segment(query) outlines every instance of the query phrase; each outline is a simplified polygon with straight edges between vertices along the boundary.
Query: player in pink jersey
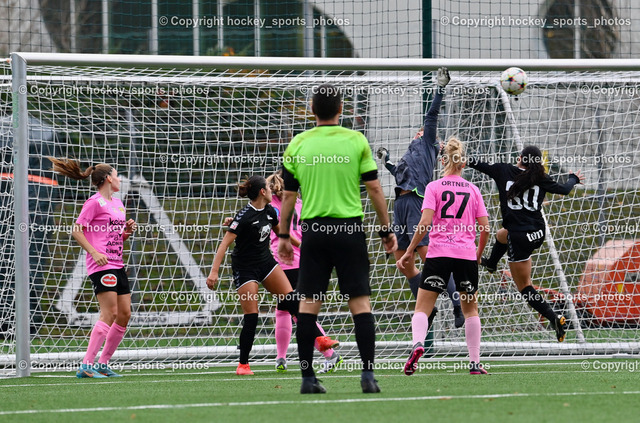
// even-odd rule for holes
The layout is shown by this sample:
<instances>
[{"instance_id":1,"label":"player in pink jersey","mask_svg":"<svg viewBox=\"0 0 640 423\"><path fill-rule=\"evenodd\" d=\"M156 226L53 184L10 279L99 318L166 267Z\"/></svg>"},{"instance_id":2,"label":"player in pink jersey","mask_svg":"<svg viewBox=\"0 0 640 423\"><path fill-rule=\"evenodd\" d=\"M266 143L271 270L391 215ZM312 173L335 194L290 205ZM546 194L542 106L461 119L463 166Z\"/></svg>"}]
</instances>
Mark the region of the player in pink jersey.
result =
<instances>
[{"instance_id":1,"label":"player in pink jersey","mask_svg":"<svg viewBox=\"0 0 640 423\"><path fill-rule=\"evenodd\" d=\"M444 167L444 177L428 184L425 191L421 219L407 252L412 252L430 228L430 242L426 257L414 315L412 320L413 349L404 369L405 374L410 375L415 372L418 360L424 353L423 341L428 329L428 317L435 305L438 295L446 290L447 282L452 273L457 289L460 294L462 310L465 317L465 335L469 353L471 374L486 374L479 361L480 351L481 325L477 308L478 266L488 239L489 228L488 215L480 191L476 186L462 178L461 174L466 162L462 142L452 137L445 146L442 160ZM396 264L402 269L413 259L411 253L405 253ZM480 240L476 248L476 220L480 230Z\"/></svg>"},{"instance_id":2,"label":"player in pink jersey","mask_svg":"<svg viewBox=\"0 0 640 423\"><path fill-rule=\"evenodd\" d=\"M99 190L86 201L76 222L72 235L87 253L86 260L88 273L93 285L94 292L99 302L100 316L91 333L87 350L82 363L75 375L80 378L120 377L107 364L122 340L131 315L131 292L123 261L123 244L136 229L136 222L132 219L126 219L124 204L112 195L120 190L120 180L115 169L107 163L89 167L83 172L75 160L50 158L53 164L53 169L60 174L80 181L91 176L91 183ZM93 362L104 342L104 347L97 364Z\"/></svg>"},{"instance_id":3,"label":"player in pink jersey","mask_svg":"<svg viewBox=\"0 0 640 423\"><path fill-rule=\"evenodd\" d=\"M302 201L297 197L294 209L290 230L291 241L293 246L293 260L291 264L284 263L277 254L278 244L278 238L276 233L272 231L270 237L271 250L275 259L283 270L294 290L297 285L300 260L300 247L302 236L300 220ZM288 311L277 309L275 313L275 333L277 354L276 361L276 371L281 372L287 371L286 354L291 340L292 328L292 318ZM279 217L283 193L284 183L280 171L273 174L267 178L267 183L273 194L271 204L276 210ZM325 358L323 368L317 373L331 373L337 370L338 366L343 362L343 358L331 348L321 351L316 340L316 349L322 353ZM316 323L320 331L324 334L323 329Z\"/></svg>"}]
</instances>

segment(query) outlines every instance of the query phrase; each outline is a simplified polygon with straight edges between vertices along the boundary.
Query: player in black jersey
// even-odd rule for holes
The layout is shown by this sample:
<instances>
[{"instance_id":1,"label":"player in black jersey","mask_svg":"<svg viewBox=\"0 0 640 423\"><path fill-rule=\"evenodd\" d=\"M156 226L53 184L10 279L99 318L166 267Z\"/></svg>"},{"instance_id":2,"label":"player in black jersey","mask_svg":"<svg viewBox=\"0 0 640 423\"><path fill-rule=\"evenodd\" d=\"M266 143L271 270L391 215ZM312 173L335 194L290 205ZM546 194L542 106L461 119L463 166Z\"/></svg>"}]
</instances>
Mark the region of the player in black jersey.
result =
<instances>
[{"instance_id":1,"label":"player in black jersey","mask_svg":"<svg viewBox=\"0 0 640 423\"><path fill-rule=\"evenodd\" d=\"M503 228L496 233L496 242L493 247L489 258L483 258L481 264L491 272L496 270L499 259L508 251L509 266L513 278L521 294L533 309L549 320L559 342L563 342L566 334L566 320L564 316L556 314L551 307L532 285L531 276L532 265L530 255L544 242L546 229L541 210L546 192L566 195L570 193L575 184L581 183L584 178L579 171L570 174L567 183L559 184L545 173L541 151L536 146L528 146L523 149L516 166L504 163L489 164L470 158L468 163L470 167L486 174L494 179L498 186Z\"/></svg>"},{"instance_id":2,"label":"player in black jersey","mask_svg":"<svg viewBox=\"0 0 640 423\"><path fill-rule=\"evenodd\" d=\"M219 278L219 269L229 246L235 241L235 247L232 253L232 262L233 280L238 293L241 306L244 315L243 326L240 336L240 362L235 372L239 375L253 375L248 360L255 336L258 318L258 293L259 283L278 298L278 308L287 311L294 316L298 314L299 298L293 291L286 275L274 259L270 250L270 234L272 229L279 234L278 217L276 210L270 205L272 194L264 178L260 176L252 176L239 187L239 196L250 198L250 203L239 211L231 222L227 231L216 252L212 269L206 283L210 289L214 290ZM338 342L325 337L316 326L316 339L322 350L337 346Z\"/></svg>"}]
</instances>

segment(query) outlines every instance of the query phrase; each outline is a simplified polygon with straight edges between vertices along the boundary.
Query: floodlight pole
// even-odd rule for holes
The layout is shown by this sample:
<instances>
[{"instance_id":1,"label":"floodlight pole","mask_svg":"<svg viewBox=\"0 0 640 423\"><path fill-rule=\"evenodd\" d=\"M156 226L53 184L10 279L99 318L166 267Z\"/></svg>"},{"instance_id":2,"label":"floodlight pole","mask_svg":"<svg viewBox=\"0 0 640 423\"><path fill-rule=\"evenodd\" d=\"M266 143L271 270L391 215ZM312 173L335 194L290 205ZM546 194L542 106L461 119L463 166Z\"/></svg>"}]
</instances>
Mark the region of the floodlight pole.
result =
<instances>
[{"instance_id":1,"label":"floodlight pole","mask_svg":"<svg viewBox=\"0 0 640 423\"><path fill-rule=\"evenodd\" d=\"M432 0L422 0L422 59L432 59ZM433 356L434 328L430 327L427 333L424 344L426 357ZM425 115L431 102L431 98L430 91L426 89L423 92L422 101L423 105L422 110L422 116ZM432 73L431 71L423 71L422 74L423 86L429 86Z\"/></svg>"}]
</instances>

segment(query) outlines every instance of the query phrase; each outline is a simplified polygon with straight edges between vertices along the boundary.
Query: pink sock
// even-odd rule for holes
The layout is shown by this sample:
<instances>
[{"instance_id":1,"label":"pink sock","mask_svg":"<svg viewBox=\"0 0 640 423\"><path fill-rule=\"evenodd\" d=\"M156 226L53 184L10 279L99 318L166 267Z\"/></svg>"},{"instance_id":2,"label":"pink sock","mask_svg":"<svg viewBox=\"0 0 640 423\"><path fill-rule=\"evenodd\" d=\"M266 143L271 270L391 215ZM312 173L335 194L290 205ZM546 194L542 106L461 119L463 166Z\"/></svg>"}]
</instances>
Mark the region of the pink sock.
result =
<instances>
[{"instance_id":1,"label":"pink sock","mask_svg":"<svg viewBox=\"0 0 640 423\"><path fill-rule=\"evenodd\" d=\"M92 365L94 362L96 356L105 340L111 327L104 322L99 320L94 326L91 332L88 347L85 356L83 360L83 364L87 364Z\"/></svg>"},{"instance_id":2,"label":"pink sock","mask_svg":"<svg viewBox=\"0 0 640 423\"><path fill-rule=\"evenodd\" d=\"M331 348L321 352L326 359L328 359L332 357L335 351ZM319 330L322 334L324 336L326 336L326 333L318 322L316 322L316 324ZM319 346L317 342L317 340L314 344L314 346L319 352Z\"/></svg>"},{"instance_id":3,"label":"pink sock","mask_svg":"<svg viewBox=\"0 0 640 423\"><path fill-rule=\"evenodd\" d=\"M123 327L114 322L109 331L107 335L104 347L98 362L102 364L107 364L116 350L123 338L126 331L126 327Z\"/></svg>"},{"instance_id":4,"label":"pink sock","mask_svg":"<svg viewBox=\"0 0 640 423\"><path fill-rule=\"evenodd\" d=\"M475 316L465 319L465 333L466 341L469 353L470 360L479 363L480 361L480 351L481 329L481 324L479 316Z\"/></svg>"},{"instance_id":5,"label":"pink sock","mask_svg":"<svg viewBox=\"0 0 640 423\"><path fill-rule=\"evenodd\" d=\"M277 354L277 358L286 358L288 348L291 340L292 330L292 319L289 312L281 310L275 310L275 334Z\"/></svg>"},{"instance_id":6,"label":"pink sock","mask_svg":"<svg viewBox=\"0 0 640 423\"><path fill-rule=\"evenodd\" d=\"M422 312L415 312L412 318L412 341L414 346L417 343L424 343L427 334L428 328L428 318L426 314Z\"/></svg>"}]
</instances>

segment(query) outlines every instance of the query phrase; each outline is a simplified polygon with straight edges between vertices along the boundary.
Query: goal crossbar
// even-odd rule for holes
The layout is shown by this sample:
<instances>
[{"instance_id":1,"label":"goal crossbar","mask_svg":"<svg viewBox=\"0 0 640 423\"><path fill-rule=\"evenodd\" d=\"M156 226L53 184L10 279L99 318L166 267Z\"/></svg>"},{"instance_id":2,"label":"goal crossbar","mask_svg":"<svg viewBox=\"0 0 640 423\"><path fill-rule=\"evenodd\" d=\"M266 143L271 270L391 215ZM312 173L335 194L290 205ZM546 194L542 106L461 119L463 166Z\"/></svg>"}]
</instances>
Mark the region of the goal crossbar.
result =
<instances>
[{"instance_id":1,"label":"goal crossbar","mask_svg":"<svg viewBox=\"0 0 640 423\"><path fill-rule=\"evenodd\" d=\"M229 69L239 68L281 70L330 70L337 69L349 71L368 70L393 71L432 71L442 67L457 71L500 71L513 66L532 71L593 71L597 70L616 71L640 71L640 59L401 59L341 58L262 57L216 56L182 56L118 55L55 53L39 53L17 52L11 54L12 60L19 58L29 65L53 65L115 67L121 66L138 67L148 67L208 69L220 68Z\"/></svg>"}]
</instances>

